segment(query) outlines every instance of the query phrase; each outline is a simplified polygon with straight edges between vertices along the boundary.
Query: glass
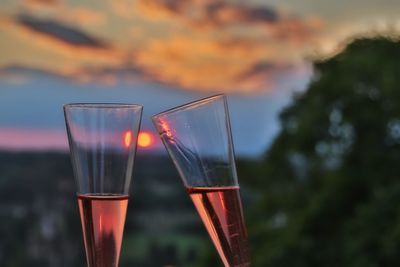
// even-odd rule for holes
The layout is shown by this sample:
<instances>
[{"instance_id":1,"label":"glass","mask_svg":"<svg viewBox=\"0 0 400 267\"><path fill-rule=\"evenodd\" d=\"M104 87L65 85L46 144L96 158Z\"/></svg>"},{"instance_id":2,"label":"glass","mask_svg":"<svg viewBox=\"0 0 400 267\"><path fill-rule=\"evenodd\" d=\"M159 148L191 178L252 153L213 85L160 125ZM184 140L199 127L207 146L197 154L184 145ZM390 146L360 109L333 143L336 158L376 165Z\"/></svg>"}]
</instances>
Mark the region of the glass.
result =
<instances>
[{"instance_id":1,"label":"glass","mask_svg":"<svg viewBox=\"0 0 400 267\"><path fill-rule=\"evenodd\" d=\"M141 120L143 106L138 105L120 104L66 104L64 108L64 112L71 156L74 173L77 184L77 195L86 253L88 267L114 267L118 266L127 209L129 192L136 149L136 143Z\"/></svg>"},{"instance_id":2,"label":"glass","mask_svg":"<svg viewBox=\"0 0 400 267\"><path fill-rule=\"evenodd\" d=\"M247 232L244 219L234 158L234 153L226 95L217 95L174 108L153 116L152 120L169 154L175 165L186 188L223 262L226 267L243 267L250 266Z\"/></svg>"}]
</instances>

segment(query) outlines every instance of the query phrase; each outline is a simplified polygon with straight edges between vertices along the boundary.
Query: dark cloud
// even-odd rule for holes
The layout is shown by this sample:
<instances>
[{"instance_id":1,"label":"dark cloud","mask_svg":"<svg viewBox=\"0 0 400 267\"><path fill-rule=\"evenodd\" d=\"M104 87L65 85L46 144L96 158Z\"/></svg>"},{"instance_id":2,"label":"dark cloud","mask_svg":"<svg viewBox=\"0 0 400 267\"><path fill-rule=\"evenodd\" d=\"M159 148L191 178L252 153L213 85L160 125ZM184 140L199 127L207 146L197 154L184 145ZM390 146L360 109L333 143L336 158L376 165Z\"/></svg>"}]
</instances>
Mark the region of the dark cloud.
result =
<instances>
[{"instance_id":1,"label":"dark cloud","mask_svg":"<svg viewBox=\"0 0 400 267\"><path fill-rule=\"evenodd\" d=\"M311 64L307 62L299 62L295 63L259 61L251 65L250 65L241 73L234 78L234 81L239 84L250 84L253 91L251 92L273 91L277 89L282 90L303 90L305 85L308 83L313 73L313 69Z\"/></svg>"},{"instance_id":2,"label":"dark cloud","mask_svg":"<svg viewBox=\"0 0 400 267\"><path fill-rule=\"evenodd\" d=\"M255 78L253 77L258 77L266 79L276 78L280 76L282 74L286 74L290 72L295 70L296 66L292 64L284 63L280 63L268 62L262 61L264 62L258 62L254 64L237 77L237 81L242 81L248 79Z\"/></svg>"},{"instance_id":3,"label":"dark cloud","mask_svg":"<svg viewBox=\"0 0 400 267\"><path fill-rule=\"evenodd\" d=\"M276 22L280 19L280 15L273 9L265 6L251 6L240 3L235 3L219 0L203 1L198 1L190 0L186 1L172 0L141 0L142 6L149 9L156 9L163 10L177 17L180 17L194 24L201 26L227 26L237 24L253 23L268 24Z\"/></svg>"},{"instance_id":4,"label":"dark cloud","mask_svg":"<svg viewBox=\"0 0 400 267\"><path fill-rule=\"evenodd\" d=\"M148 7L155 8L163 9L172 13L178 14L180 13L184 13L186 9L192 5L193 5L193 1L191 0L184 1L170 0L148 0L150 1L144 0L140 0L143 5Z\"/></svg>"},{"instance_id":5,"label":"dark cloud","mask_svg":"<svg viewBox=\"0 0 400 267\"><path fill-rule=\"evenodd\" d=\"M19 14L15 19L16 23L25 28L36 33L44 35L54 40L59 41L68 45L73 46L85 48L98 48L103 49L109 47L104 41L90 35L78 29L74 28L70 26L64 25L56 21L48 19L38 19L28 15L24 14Z\"/></svg>"},{"instance_id":6,"label":"dark cloud","mask_svg":"<svg viewBox=\"0 0 400 267\"><path fill-rule=\"evenodd\" d=\"M243 75L244 76L248 76L261 73L268 72L275 70L277 67L277 65L269 62L260 62L250 67L250 69L246 71Z\"/></svg>"},{"instance_id":7,"label":"dark cloud","mask_svg":"<svg viewBox=\"0 0 400 267\"><path fill-rule=\"evenodd\" d=\"M279 20L279 14L274 10L270 8L266 7L254 7L248 6L241 4L236 4L219 1L205 6L206 14L205 20L221 25L225 24L242 23L271 23L275 22Z\"/></svg>"},{"instance_id":8,"label":"dark cloud","mask_svg":"<svg viewBox=\"0 0 400 267\"><path fill-rule=\"evenodd\" d=\"M305 44L309 45L315 38L319 36L323 27L323 20L317 17L304 17L293 14L287 14L266 5L254 5L240 1L235 2L220 0L188 0L184 1L172 0L140 0L139 5L142 9L143 14L154 17L158 15L165 18L181 20L191 29L210 30L220 31L230 27L242 26L249 27L249 33L256 28L264 30L264 34L260 34L260 38L268 39L269 42L281 42L284 44L292 43L301 46ZM232 33L234 34L246 36L243 32Z\"/></svg>"},{"instance_id":9,"label":"dark cloud","mask_svg":"<svg viewBox=\"0 0 400 267\"><path fill-rule=\"evenodd\" d=\"M177 13L182 12L187 5L191 1L185 1L167 0L155 0L154 3L155 1L157 5L162 7L170 11L171 12Z\"/></svg>"},{"instance_id":10,"label":"dark cloud","mask_svg":"<svg viewBox=\"0 0 400 267\"><path fill-rule=\"evenodd\" d=\"M256 22L273 22L277 21L279 16L278 15L275 10L273 10L269 8L264 7L260 7L258 8L250 8L246 10L247 11L243 13L243 16L246 20Z\"/></svg>"}]
</instances>

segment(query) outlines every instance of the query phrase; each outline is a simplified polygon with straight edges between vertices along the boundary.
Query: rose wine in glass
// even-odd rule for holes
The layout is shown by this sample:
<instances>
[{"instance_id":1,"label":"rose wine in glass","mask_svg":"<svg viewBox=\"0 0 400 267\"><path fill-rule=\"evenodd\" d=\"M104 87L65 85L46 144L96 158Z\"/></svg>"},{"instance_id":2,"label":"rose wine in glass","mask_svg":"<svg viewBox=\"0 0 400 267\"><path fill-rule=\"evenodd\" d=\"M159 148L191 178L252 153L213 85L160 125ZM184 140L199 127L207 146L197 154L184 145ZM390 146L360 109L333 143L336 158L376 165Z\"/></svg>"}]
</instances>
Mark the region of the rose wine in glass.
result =
<instances>
[{"instance_id":1,"label":"rose wine in glass","mask_svg":"<svg viewBox=\"0 0 400 267\"><path fill-rule=\"evenodd\" d=\"M78 195L78 202L82 226L86 253L90 266L118 266L120 252L128 202L128 195L89 194L83 195Z\"/></svg>"},{"instance_id":2,"label":"rose wine in glass","mask_svg":"<svg viewBox=\"0 0 400 267\"><path fill-rule=\"evenodd\" d=\"M250 267L250 259L247 232L244 219L241 199L234 158L233 146L226 97L222 95L217 95L174 108L153 116L153 122L166 148L178 171L186 189L192 200L225 267Z\"/></svg>"},{"instance_id":3,"label":"rose wine in glass","mask_svg":"<svg viewBox=\"0 0 400 267\"><path fill-rule=\"evenodd\" d=\"M125 221L127 210L130 184L136 149L136 143L140 125L142 110L142 106L126 104L66 104L64 108L71 158L78 189L77 196L88 267L117 267L119 263L119 258L122 244Z\"/></svg>"},{"instance_id":4,"label":"rose wine in glass","mask_svg":"<svg viewBox=\"0 0 400 267\"><path fill-rule=\"evenodd\" d=\"M229 187L210 187L186 188L189 194L222 260L226 266L247 266L248 256L247 230L245 225L239 189L236 185Z\"/></svg>"}]
</instances>

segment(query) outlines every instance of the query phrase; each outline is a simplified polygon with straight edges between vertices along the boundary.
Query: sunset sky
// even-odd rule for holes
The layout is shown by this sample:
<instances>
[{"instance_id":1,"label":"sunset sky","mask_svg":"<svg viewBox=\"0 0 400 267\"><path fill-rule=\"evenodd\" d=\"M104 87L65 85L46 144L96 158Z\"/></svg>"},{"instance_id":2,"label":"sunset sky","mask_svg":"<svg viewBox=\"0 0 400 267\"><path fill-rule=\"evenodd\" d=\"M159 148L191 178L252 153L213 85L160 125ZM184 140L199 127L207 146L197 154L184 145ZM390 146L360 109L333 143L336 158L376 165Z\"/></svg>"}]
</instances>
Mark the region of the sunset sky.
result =
<instances>
[{"instance_id":1,"label":"sunset sky","mask_svg":"<svg viewBox=\"0 0 400 267\"><path fill-rule=\"evenodd\" d=\"M379 33L396 34L400 31L400 1L391 0L373 1L354 0L342 1L281 0L265 1L256 0L250 1L190 0L185 1L163 0L129 0L73 1L51 0L3 0L0 9L0 148L13 149L66 149L66 139L61 106L68 102L116 102L139 103L144 105L143 130L155 133L149 119L151 115L166 109L192 100L221 92L228 93L236 152L243 155L257 156L264 152L279 129L276 116L282 108L289 103L293 92L304 90L313 74L310 60L330 56L338 52L353 36L372 35ZM158 140L154 144L154 148L162 148Z\"/></svg>"}]
</instances>

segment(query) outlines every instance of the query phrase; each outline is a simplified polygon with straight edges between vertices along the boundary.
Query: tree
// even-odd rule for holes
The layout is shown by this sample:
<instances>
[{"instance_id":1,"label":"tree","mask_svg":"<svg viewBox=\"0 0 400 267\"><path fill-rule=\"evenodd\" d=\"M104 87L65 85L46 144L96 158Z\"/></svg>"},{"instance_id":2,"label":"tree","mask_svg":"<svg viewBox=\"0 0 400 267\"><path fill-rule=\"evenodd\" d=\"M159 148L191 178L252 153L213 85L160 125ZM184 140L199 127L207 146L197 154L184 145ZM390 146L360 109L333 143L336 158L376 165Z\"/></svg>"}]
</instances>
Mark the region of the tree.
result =
<instances>
[{"instance_id":1,"label":"tree","mask_svg":"<svg viewBox=\"0 0 400 267\"><path fill-rule=\"evenodd\" d=\"M248 218L252 243L253 266L363 266L398 266L400 262L400 168L400 43L384 38L355 40L341 53L325 61L314 64L316 74L307 91L295 97L293 103L280 114L282 129L261 164L251 163L240 164L238 169L242 177L258 177L248 185L260 193L261 197L256 201Z\"/></svg>"}]
</instances>

